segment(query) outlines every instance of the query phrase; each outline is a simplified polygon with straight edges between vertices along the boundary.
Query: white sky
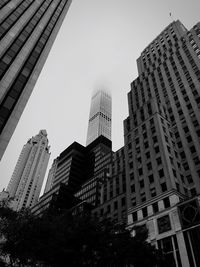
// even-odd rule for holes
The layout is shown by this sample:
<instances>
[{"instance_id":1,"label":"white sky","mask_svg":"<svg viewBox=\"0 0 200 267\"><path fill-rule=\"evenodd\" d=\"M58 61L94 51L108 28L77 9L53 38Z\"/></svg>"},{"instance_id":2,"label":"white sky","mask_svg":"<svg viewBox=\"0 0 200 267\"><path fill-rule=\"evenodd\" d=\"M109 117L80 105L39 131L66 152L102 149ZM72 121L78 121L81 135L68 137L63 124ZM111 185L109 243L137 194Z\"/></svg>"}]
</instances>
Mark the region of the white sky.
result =
<instances>
[{"instance_id":1,"label":"white sky","mask_svg":"<svg viewBox=\"0 0 200 267\"><path fill-rule=\"evenodd\" d=\"M200 20L200 0L95 0L73 0L60 31L32 94L0 164L0 191L7 186L22 148L30 137L36 135L40 129L47 129L49 143L51 147L51 155L47 173L54 158L58 155L75 140L85 146L91 96L93 90L103 87L112 91L112 138L114 151L123 146L123 121L128 115L127 93L130 89L130 84L137 76L136 60L142 51L172 20L169 15L171 11L174 20L178 19L189 29Z\"/></svg>"}]
</instances>

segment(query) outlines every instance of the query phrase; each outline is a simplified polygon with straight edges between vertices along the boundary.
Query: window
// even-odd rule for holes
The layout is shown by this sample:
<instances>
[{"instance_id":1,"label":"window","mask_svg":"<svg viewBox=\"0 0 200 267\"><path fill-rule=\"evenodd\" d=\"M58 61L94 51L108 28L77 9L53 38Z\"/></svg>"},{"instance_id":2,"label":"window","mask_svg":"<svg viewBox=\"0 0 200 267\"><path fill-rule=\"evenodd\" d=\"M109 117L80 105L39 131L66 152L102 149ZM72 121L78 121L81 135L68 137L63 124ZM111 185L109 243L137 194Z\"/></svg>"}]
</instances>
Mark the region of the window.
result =
<instances>
[{"instance_id":1,"label":"window","mask_svg":"<svg viewBox=\"0 0 200 267\"><path fill-rule=\"evenodd\" d=\"M124 196L122 199L121 197L121 205L122 207L125 206L126 200Z\"/></svg>"},{"instance_id":2,"label":"window","mask_svg":"<svg viewBox=\"0 0 200 267\"><path fill-rule=\"evenodd\" d=\"M148 141L144 142L144 145L145 149L149 147Z\"/></svg>"},{"instance_id":3,"label":"window","mask_svg":"<svg viewBox=\"0 0 200 267\"><path fill-rule=\"evenodd\" d=\"M161 184L161 188L162 192L168 191L167 190L167 186L165 182Z\"/></svg>"},{"instance_id":4,"label":"window","mask_svg":"<svg viewBox=\"0 0 200 267\"><path fill-rule=\"evenodd\" d=\"M156 202L152 204L153 212L156 213L159 211L158 207L158 203Z\"/></svg>"},{"instance_id":5,"label":"window","mask_svg":"<svg viewBox=\"0 0 200 267\"><path fill-rule=\"evenodd\" d=\"M144 188L144 180L142 180L138 183L140 183L140 187L143 188Z\"/></svg>"},{"instance_id":6,"label":"window","mask_svg":"<svg viewBox=\"0 0 200 267\"><path fill-rule=\"evenodd\" d=\"M186 137L188 142L188 143L192 142L192 137L190 135Z\"/></svg>"},{"instance_id":7,"label":"window","mask_svg":"<svg viewBox=\"0 0 200 267\"><path fill-rule=\"evenodd\" d=\"M129 168L132 169L133 169L133 162L130 162L129 164Z\"/></svg>"},{"instance_id":8,"label":"window","mask_svg":"<svg viewBox=\"0 0 200 267\"><path fill-rule=\"evenodd\" d=\"M176 170L174 169L172 169L174 177L177 177Z\"/></svg>"},{"instance_id":9,"label":"window","mask_svg":"<svg viewBox=\"0 0 200 267\"><path fill-rule=\"evenodd\" d=\"M185 133L189 132L189 129L186 125L183 129Z\"/></svg>"},{"instance_id":10,"label":"window","mask_svg":"<svg viewBox=\"0 0 200 267\"><path fill-rule=\"evenodd\" d=\"M157 165L163 164L162 163L161 157L157 157L159 158L156 158Z\"/></svg>"},{"instance_id":11,"label":"window","mask_svg":"<svg viewBox=\"0 0 200 267\"><path fill-rule=\"evenodd\" d=\"M117 210L118 208L118 202L116 200L114 203L114 210Z\"/></svg>"},{"instance_id":12,"label":"window","mask_svg":"<svg viewBox=\"0 0 200 267\"><path fill-rule=\"evenodd\" d=\"M164 207L166 208L170 207L170 202L169 197L167 197L163 199Z\"/></svg>"},{"instance_id":13,"label":"window","mask_svg":"<svg viewBox=\"0 0 200 267\"><path fill-rule=\"evenodd\" d=\"M145 192L144 192L142 193L141 194L141 201L143 202L147 201L146 200Z\"/></svg>"},{"instance_id":14,"label":"window","mask_svg":"<svg viewBox=\"0 0 200 267\"><path fill-rule=\"evenodd\" d=\"M139 138L136 138L135 140L135 144L139 144Z\"/></svg>"},{"instance_id":15,"label":"window","mask_svg":"<svg viewBox=\"0 0 200 267\"><path fill-rule=\"evenodd\" d=\"M157 136L155 136L152 138L155 145L156 142L158 142Z\"/></svg>"},{"instance_id":16,"label":"window","mask_svg":"<svg viewBox=\"0 0 200 267\"><path fill-rule=\"evenodd\" d=\"M192 184L193 182L192 176L191 175L187 175L186 178L189 184Z\"/></svg>"},{"instance_id":17,"label":"window","mask_svg":"<svg viewBox=\"0 0 200 267\"><path fill-rule=\"evenodd\" d=\"M156 131L155 127L151 127L151 131L153 135Z\"/></svg>"},{"instance_id":18,"label":"window","mask_svg":"<svg viewBox=\"0 0 200 267\"><path fill-rule=\"evenodd\" d=\"M146 218L148 215L147 211L147 207L144 207L142 210L143 218Z\"/></svg>"},{"instance_id":19,"label":"window","mask_svg":"<svg viewBox=\"0 0 200 267\"><path fill-rule=\"evenodd\" d=\"M132 203L132 206L135 207L136 205L136 199L134 198L131 199Z\"/></svg>"},{"instance_id":20,"label":"window","mask_svg":"<svg viewBox=\"0 0 200 267\"><path fill-rule=\"evenodd\" d=\"M134 180L134 173L132 171L130 174L130 179L133 180Z\"/></svg>"},{"instance_id":21,"label":"window","mask_svg":"<svg viewBox=\"0 0 200 267\"><path fill-rule=\"evenodd\" d=\"M154 118L150 119L150 125L153 126L154 124L154 120L152 119Z\"/></svg>"},{"instance_id":22,"label":"window","mask_svg":"<svg viewBox=\"0 0 200 267\"><path fill-rule=\"evenodd\" d=\"M148 176L149 182L149 183L153 183L154 182L154 178L153 174L152 174Z\"/></svg>"},{"instance_id":23,"label":"window","mask_svg":"<svg viewBox=\"0 0 200 267\"><path fill-rule=\"evenodd\" d=\"M182 160L184 160L186 157L185 152L183 150L180 154Z\"/></svg>"},{"instance_id":24,"label":"window","mask_svg":"<svg viewBox=\"0 0 200 267\"><path fill-rule=\"evenodd\" d=\"M159 147L160 146L158 146L154 147L154 149L156 154L160 152Z\"/></svg>"},{"instance_id":25,"label":"window","mask_svg":"<svg viewBox=\"0 0 200 267\"><path fill-rule=\"evenodd\" d=\"M197 155L194 159L193 157L193 160L195 164L195 165L199 165L200 163L199 157Z\"/></svg>"},{"instance_id":26,"label":"window","mask_svg":"<svg viewBox=\"0 0 200 267\"><path fill-rule=\"evenodd\" d=\"M194 146L192 146L191 145L190 150L192 154L196 152L196 150Z\"/></svg>"},{"instance_id":27,"label":"window","mask_svg":"<svg viewBox=\"0 0 200 267\"><path fill-rule=\"evenodd\" d=\"M133 185L135 184L131 185L131 192L134 193L135 191L135 185Z\"/></svg>"},{"instance_id":28,"label":"window","mask_svg":"<svg viewBox=\"0 0 200 267\"><path fill-rule=\"evenodd\" d=\"M145 155L147 159L150 158L150 152L149 151L145 153Z\"/></svg>"},{"instance_id":29,"label":"window","mask_svg":"<svg viewBox=\"0 0 200 267\"><path fill-rule=\"evenodd\" d=\"M143 175L143 170L144 169L140 168L138 170L139 175Z\"/></svg>"},{"instance_id":30,"label":"window","mask_svg":"<svg viewBox=\"0 0 200 267\"><path fill-rule=\"evenodd\" d=\"M164 177L164 173L163 169L161 169L158 171L159 175L160 178Z\"/></svg>"},{"instance_id":31,"label":"window","mask_svg":"<svg viewBox=\"0 0 200 267\"><path fill-rule=\"evenodd\" d=\"M147 137L147 133L145 133L147 132L143 133L143 138L146 139Z\"/></svg>"},{"instance_id":32,"label":"window","mask_svg":"<svg viewBox=\"0 0 200 267\"><path fill-rule=\"evenodd\" d=\"M182 165L185 171L189 170L189 166L187 162L183 163Z\"/></svg>"},{"instance_id":33,"label":"window","mask_svg":"<svg viewBox=\"0 0 200 267\"><path fill-rule=\"evenodd\" d=\"M152 170L152 165L150 161L147 165L147 169L150 170Z\"/></svg>"},{"instance_id":34,"label":"window","mask_svg":"<svg viewBox=\"0 0 200 267\"><path fill-rule=\"evenodd\" d=\"M138 219L137 215L137 211L133 213L132 214L133 222L136 222Z\"/></svg>"},{"instance_id":35,"label":"window","mask_svg":"<svg viewBox=\"0 0 200 267\"><path fill-rule=\"evenodd\" d=\"M155 197L156 195L156 189L155 188L151 188L150 190L151 194L151 197Z\"/></svg>"}]
</instances>

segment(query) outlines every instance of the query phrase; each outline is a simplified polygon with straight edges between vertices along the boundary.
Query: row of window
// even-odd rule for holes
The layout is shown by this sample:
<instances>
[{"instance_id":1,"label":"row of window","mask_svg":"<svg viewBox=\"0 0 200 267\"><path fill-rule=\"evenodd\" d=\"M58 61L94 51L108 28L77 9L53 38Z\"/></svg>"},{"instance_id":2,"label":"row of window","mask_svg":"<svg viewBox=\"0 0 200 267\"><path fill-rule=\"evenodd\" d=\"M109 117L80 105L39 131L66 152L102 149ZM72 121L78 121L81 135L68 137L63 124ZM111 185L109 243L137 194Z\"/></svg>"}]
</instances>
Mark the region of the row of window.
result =
<instances>
[{"instance_id":1,"label":"row of window","mask_svg":"<svg viewBox=\"0 0 200 267\"><path fill-rule=\"evenodd\" d=\"M7 17L5 19L1 24L0 27L0 40L8 31L8 29L12 27L17 20L29 7L32 4L33 0L24 0L26 1L22 1L11 14Z\"/></svg>"},{"instance_id":2,"label":"row of window","mask_svg":"<svg viewBox=\"0 0 200 267\"><path fill-rule=\"evenodd\" d=\"M38 24L44 13L46 11L50 4L50 0L48 0L43 3L43 4L39 9L33 16L31 19L18 36L4 54L1 59L0 64L0 78L4 75L7 70L12 62L13 62L18 53L25 43L33 31L36 25ZM29 59L33 61L32 63L34 63L34 59L37 55L33 55L33 59ZM46 10L42 11L41 10L43 8L44 6ZM40 51L35 51L35 54L38 53L40 53ZM42 41L43 41L42 37L41 40Z\"/></svg>"},{"instance_id":3,"label":"row of window","mask_svg":"<svg viewBox=\"0 0 200 267\"><path fill-rule=\"evenodd\" d=\"M156 202L152 204L153 213L155 214L159 212L159 207L158 202ZM170 202L169 197L167 197L162 200L164 205L164 208L169 208L170 206ZM148 217L149 216L147 207L144 207L142 210L143 219ZM133 222L137 222L139 218L138 217L138 211L137 211L133 213L132 214ZM151 213L150 215L152 215Z\"/></svg>"},{"instance_id":4,"label":"row of window","mask_svg":"<svg viewBox=\"0 0 200 267\"><path fill-rule=\"evenodd\" d=\"M10 0L1 0L0 5L0 9L4 7Z\"/></svg>"},{"instance_id":5,"label":"row of window","mask_svg":"<svg viewBox=\"0 0 200 267\"><path fill-rule=\"evenodd\" d=\"M54 12L42 34L36 44L29 57L24 64L21 70L21 71L14 81L11 88L5 97L0 107L0 132L2 132L4 126L9 117L10 114L14 108L15 105L20 96L27 81L30 76L41 53L44 48L47 41L60 14L63 7L66 3L65 1L61 1L60 5L58 7ZM27 73L27 76L24 75L24 73Z\"/></svg>"}]
</instances>

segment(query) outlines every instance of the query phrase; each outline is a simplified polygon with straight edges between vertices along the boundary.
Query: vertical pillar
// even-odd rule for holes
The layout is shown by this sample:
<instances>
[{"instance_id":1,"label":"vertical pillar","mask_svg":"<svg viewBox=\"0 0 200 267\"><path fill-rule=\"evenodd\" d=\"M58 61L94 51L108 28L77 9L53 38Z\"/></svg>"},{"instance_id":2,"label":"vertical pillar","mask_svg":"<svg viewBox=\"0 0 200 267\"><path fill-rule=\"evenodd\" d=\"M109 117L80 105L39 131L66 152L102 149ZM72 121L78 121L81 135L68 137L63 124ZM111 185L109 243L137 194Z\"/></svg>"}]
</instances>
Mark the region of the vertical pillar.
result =
<instances>
[{"instance_id":1,"label":"vertical pillar","mask_svg":"<svg viewBox=\"0 0 200 267\"><path fill-rule=\"evenodd\" d=\"M183 235L183 232L178 232L177 234L176 232L177 239L179 250L180 255L181 259L182 267L190 267L190 265L187 252L185 242Z\"/></svg>"}]
</instances>

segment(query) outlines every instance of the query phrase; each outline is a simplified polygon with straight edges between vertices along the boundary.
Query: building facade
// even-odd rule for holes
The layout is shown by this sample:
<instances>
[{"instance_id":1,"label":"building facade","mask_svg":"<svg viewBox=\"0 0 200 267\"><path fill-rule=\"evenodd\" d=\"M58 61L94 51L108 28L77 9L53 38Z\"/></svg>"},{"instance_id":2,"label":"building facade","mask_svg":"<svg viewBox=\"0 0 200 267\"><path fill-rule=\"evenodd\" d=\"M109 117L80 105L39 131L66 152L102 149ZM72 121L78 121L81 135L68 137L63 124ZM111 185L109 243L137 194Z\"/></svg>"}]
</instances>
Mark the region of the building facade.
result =
<instances>
[{"instance_id":1,"label":"building facade","mask_svg":"<svg viewBox=\"0 0 200 267\"><path fill-rule=\"evenodd\" d=\"M131 90L128 94L129 116L124 122L127 190L128 225L139 225L148 227L150 241L166 253L171 262L171 266L199 266L200 255L196 252L195 243L198 243L200 231L200 221L198 217L199 209L199 201L196 200L193 210L198 218L193 225L196 230L196 242L193 235L186 234L182 223L184 215L180 212L180 203L187 203L187 199L197 196L200 192L200 83L200 23L196 24L189 32L180 21L175 21L165 28L142 53L137 61L139 76L131 83Z\"/></svg>"},{"instance_id":2,"label":"building facade","mask_svg":"<svg viewBox=\"0 0 200 267\"><path fill-rule=\"evenodd\" d=\"M0 160L16 127L22 113L31 94L35 84L45 62L54 41L64 18L68 10L71 0L44 0L35 1L31 0L11 0L7 1L1 1L0 18Z\"/></svg>"},{"instance_id":3,"label":"building facade","mask_svg":"<svg viewBox=\"0 0 200 267\"><path fill-rule=\"evenodd\" d=\"M31 138L24 146L22 150L13 173L7 189L9 193L9 197L14 198L13 207L15 210L19 210L23 208L30 207L34 206L38 200L44 178L50 155L49 150L47 135L46 130L41 130L38 135Z\"/></svg>"},{"instance_id":4,"label":"building facade","mask_svg":"<svg viewBox=\"0 0 200 267\"><path fill-rule=\"evenodd\" d=\"M111 140L111 120L112 104L112 100L110 94L107 92L102 90L98 90L92 97L90 110L88 128L86 144L87 146L100 136L102 135L106 137L107 139Z\"/></svg>"},{"instance_id":5,"label":"building facade","mask_svg":"<svg viewBox=\"0 0 200 267\"><path fill-rule=\"evenodd\" d=\"M82 184L80 188L75 194L76 197L80 198L80 200L84 201L90 204L94 207L97 207L101 202L101 190L102 184L107 178L108 172L109 174L109 169L112 159L112 144L110 140L103 136L100 136L96 139L86 147L87 152L90 159L91 164L91 168L86 181Z\"/></svg>"},{"instance_id":6,"label":"building facade","mask_svg":"<svg viewBox=\"0 0 200 267\"><path fill-rule=\"evenodd\" d=\"M75 193L87 179L91 164L89 164L89 159L85 147L78 143L74 142L67 148L55 159L49 172L44 194L40 198L37 204L33 207L32 211L36 214L40 214L46 210L52 205L52 201L60 194L60 190L62 191L63 186L66 187L65 194L71 195L75 194ZM62 205L68 207L68 203L62 203Z\"/></svg>"},{"instance_id":7,"label":"building facade","mask_svg":"<svg viewBox=\"0 0 200 267\"><path fill-rule=\"evenodd\" d=\"M126 178L125 159L124 146L115 152L112 152L111 157L110 155L111 160L110 160L109 164L105 170L105 176L100 180L99 189L99 202L92 211L94 215L101 219L109 219L113 222L117 224L118 223L126 223L127 218L126 193Z\"/></svg>"}]
</instances>

